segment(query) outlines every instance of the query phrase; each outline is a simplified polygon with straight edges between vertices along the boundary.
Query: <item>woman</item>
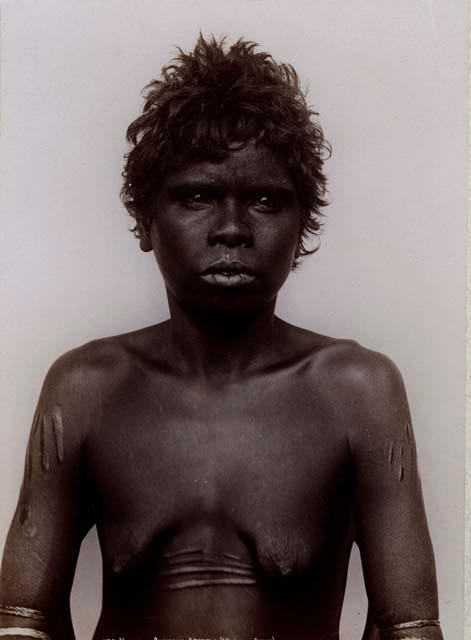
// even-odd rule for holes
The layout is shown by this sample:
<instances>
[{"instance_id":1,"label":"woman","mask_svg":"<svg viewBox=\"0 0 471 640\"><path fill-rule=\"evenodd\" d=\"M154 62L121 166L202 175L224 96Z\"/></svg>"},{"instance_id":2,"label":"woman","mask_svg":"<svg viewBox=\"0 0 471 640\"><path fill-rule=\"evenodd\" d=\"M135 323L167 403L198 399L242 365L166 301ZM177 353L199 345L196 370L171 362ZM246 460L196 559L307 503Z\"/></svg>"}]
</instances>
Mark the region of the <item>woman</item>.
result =
<instances>
[{"instance_id":1,"label":"woman","mask_svg":"<svg viewBox=\"0 0 471 640\"><path fill-rule=\"evenodd\" d=\"M388 359L353 342L331 338L289 325L275 316L276 295L290 272L306 253L308 235L319 231L326 184L321 165L328 146L300 90L295 71L241 40L230 48L201 36L192 54L181 53L149 87L144 112L127 130L132 145L124 173L123 201L134 218L142 251L153 251L165 281L170 311L169 321L136 332L93 342L64 355L53 365L45 381L32 428L21 495L5 549L0 588L0 635L21 638L73 638L68 599L81 540L95 523L103 557L103 609L94 638L278 638L337 638L350 551L354 540L360 549L370 607L364 639L440 638L433 555L422 500L410 415L400 374Z\"/></svg>"}]
</instances>

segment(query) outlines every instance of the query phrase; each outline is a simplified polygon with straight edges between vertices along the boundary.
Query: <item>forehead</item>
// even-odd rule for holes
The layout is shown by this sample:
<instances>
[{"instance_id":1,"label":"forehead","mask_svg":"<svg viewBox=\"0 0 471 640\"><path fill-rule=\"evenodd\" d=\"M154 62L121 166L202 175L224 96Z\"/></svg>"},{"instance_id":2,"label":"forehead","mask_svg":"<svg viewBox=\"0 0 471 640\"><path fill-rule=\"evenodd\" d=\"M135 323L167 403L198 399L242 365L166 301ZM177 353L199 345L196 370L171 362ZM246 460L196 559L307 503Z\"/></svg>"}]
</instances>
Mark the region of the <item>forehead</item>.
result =
<instances>
[{"instance_id":1,"label":"forehead","mask_svg":"<svg viewBox=\"0 0 471 640\"><path fill-rule=\"evenodd\" d=\"M294 185L287 167L279 160L271 150L262 145L256 145L252 142L244 147L230 151L225 159L217 162L207 161L200 161L189 164L182 169L169 173L164 181L166 187L172 187L181 184L212 184L220 186L252 188L259 186L274 186L294 190Z\"/></svg>"}]
</instances>

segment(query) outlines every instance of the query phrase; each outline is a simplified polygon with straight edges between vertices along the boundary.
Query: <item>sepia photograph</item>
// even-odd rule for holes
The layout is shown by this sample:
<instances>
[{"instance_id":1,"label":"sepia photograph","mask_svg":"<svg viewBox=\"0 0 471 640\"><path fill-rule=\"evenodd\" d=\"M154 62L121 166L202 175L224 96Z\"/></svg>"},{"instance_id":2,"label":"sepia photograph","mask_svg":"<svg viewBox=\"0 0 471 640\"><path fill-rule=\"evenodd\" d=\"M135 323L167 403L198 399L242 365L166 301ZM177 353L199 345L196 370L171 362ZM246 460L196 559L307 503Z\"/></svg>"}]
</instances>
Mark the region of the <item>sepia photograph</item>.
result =
<instances>
[{"instance_id":1,"label":"sepia photograph","mask_svg":"<svg viewBox=\"0 0 471 640\"><path fill-rule=\"evenodd\" d=\"M3 303L0 456L0 637L12 640L450 640L465 638L464 590L465 518L467 142L468 112L468 3L463 0L93 0L4 0L0 4L1 295Z\"/></svg>"}]
</instances>

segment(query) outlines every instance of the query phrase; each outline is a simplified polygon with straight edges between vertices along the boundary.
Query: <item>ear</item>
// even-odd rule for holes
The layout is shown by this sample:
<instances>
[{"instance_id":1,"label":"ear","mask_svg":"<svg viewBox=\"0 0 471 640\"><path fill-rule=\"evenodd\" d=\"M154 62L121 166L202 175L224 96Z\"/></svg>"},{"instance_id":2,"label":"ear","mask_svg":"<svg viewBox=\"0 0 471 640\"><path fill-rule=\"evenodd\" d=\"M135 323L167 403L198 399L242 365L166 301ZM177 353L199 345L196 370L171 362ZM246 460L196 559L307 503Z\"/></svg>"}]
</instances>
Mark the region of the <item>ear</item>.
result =
<instances>
[{"instance_id":1,"label":"ear","mask_svg":"<svg viewBox=\"0 0 471 640\"><path fill-rule=\"evenodd\" d=\"M144 252L149 252L153 250L153 247L151 238L150 227L149 227L141 222L137 222L137 229L140 245L140 249Z\"/></svg>"}]
</instances>

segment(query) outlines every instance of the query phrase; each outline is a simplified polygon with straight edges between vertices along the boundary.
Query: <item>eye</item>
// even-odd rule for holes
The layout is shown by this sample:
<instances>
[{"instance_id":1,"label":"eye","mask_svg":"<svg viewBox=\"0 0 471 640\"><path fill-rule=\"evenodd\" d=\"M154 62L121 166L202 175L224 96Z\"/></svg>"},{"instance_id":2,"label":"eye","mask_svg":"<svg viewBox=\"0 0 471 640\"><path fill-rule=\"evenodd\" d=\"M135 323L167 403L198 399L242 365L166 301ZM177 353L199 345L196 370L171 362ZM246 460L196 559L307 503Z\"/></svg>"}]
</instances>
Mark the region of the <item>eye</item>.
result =
<instances>
[{"instance_id":1,"label":"eye","mask_svg":"<svg viewBox=\"0 0 471 640\"><path fill-rule=\"evenodd\" d=\"M213 199L209 193L200 190L200 191L187 192L181 197L181 202L185 208L192 210L201 210L212 206Z\"/></svg>"},{"instance_id":2,"label":"eye","mask_svg":"<svg viewBox=\"0 0 471 640\"><path fill-rule=\"evenodd\" d=\"M274 213L280 210L280 202L278 198L272 194L262 193L256 195L253 199L251 203L251 207L260 212L265 213Z\"/></svg>"}]
</instances>

